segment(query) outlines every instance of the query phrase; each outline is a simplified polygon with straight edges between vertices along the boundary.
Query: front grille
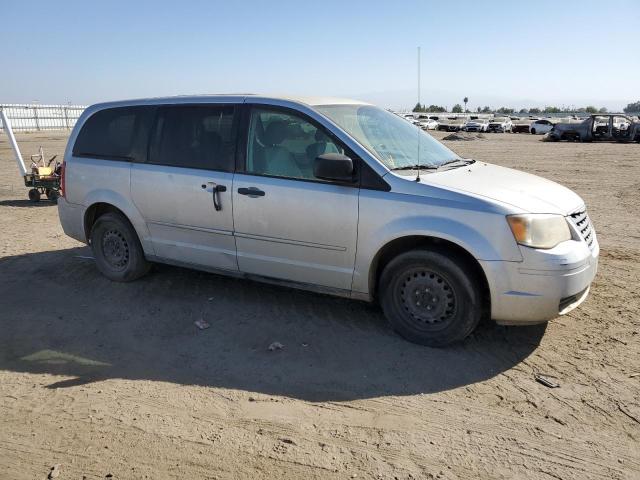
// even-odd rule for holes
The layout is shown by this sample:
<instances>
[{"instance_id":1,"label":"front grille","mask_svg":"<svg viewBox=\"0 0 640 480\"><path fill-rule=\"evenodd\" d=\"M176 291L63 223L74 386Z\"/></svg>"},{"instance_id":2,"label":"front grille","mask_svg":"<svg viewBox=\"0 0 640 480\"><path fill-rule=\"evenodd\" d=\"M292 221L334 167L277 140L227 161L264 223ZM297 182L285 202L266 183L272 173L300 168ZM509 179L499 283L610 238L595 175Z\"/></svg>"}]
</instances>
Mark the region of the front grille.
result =
<instances>
[{"instance_id":1,"label":"front grille","mask_svg":"<svg viewBox=\"0 0 640 480\"><path fill-rule=\"evenodd\" d=\"M570 215L571 220L574 225L579 233L582 239L586 242L590 249L594 249L593 248L595 237L595 233L588 215L585 209L571 214Z\"/></svg>"}]
</instances>

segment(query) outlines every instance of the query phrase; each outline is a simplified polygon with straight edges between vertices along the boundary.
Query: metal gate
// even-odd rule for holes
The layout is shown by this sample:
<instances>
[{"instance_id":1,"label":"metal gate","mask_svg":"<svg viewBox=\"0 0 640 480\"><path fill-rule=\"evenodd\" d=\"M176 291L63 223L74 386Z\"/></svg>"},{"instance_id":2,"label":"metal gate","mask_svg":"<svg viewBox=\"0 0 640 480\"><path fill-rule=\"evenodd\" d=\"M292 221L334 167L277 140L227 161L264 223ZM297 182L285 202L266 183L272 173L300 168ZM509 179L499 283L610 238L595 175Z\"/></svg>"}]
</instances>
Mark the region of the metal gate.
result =
<instances>
[{"instance_id":1,"label":"metal gate","mask_svg":"<svg viewBox=\"0 0 640 480\"><path fill-rule=\"evenodd\" d=\"M51 105L29 104L0 104L0 108L4 111L10 122L14 131L19 132L69 129L73 128L76 122L86 106L76 105ZM5 128L0 121L0 132Z\"/></svg>"}]
</instances>

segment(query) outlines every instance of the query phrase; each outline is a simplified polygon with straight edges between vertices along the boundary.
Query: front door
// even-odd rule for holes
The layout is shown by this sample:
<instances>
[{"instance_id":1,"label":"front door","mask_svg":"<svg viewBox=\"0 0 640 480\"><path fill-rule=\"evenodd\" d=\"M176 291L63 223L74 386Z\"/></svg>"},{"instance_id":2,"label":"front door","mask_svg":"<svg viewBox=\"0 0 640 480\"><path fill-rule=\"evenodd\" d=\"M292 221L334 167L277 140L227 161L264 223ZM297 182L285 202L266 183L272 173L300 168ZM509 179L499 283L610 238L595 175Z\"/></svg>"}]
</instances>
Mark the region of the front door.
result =
<instances>
[{"instance_id":1,"label":"front door","mask_svg":"<svg viewBox=\"0 0 640 480\"><path fill-rule=\"evenodd\" d=\"M321 127L300 113L271 107L253 106L250 111L244 173L236 173L233 191L235 229L239 269L247 273L346 290L351 288L356 248L358 212L358 189L356 184L340 184L319 180L313 176L313 160L323 153L344 153L344 148Z\"/></svg>"},{"instance_id":2,"label":"front door","mask_svg":"<svg viewBox=\"0 0 640 480\"><path fill-rule=\"evenodd\" d=\"M201 106L178 105L159 108L150 135L148 159L146 163L133 164L131 172L131 192L135 205L145 218L157 256L162 258L196 266L237 271L235 243L233 235L232 188L235 148L235 106L207 105Z\"/></svg>"}]
</instances>

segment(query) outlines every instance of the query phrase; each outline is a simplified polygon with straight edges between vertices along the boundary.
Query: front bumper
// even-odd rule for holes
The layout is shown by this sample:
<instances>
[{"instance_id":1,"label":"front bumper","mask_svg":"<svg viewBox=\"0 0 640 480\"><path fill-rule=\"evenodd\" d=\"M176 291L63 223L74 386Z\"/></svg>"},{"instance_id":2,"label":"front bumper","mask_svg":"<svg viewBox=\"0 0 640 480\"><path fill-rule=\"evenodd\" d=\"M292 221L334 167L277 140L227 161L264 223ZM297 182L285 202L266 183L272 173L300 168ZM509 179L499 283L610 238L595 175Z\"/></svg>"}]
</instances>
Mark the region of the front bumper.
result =
<instances>
[{"instance_id":1,"label":"front bumper","mask_svg":"<svg viewBox=\"0 0 640 480\"><path fill-rule=\"evenodd\" d=\"M577 307L587 298L590 286L597 272L599 249L596 239L591 250L584 241L570 240L548 250L543 250L521 247L523 262L485 261L480 262L486 274L490 289L491 299L491 316L497 323L505 325L524 325L544 322L567 313Z\"/></svg>"}]
</instances>

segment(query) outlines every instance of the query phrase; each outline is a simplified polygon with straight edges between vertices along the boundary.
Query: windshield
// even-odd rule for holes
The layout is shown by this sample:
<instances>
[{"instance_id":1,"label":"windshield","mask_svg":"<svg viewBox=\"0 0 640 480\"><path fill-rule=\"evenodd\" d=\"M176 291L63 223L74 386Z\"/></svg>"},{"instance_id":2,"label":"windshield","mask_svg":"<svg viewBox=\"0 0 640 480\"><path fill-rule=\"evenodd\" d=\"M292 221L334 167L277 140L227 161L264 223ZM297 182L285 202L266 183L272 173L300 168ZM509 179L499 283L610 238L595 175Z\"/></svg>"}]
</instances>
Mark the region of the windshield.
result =
<instances>
[{"instance_id":1,"label":"windshield","mask_svg":"<svg viewBox=\"0 0 640 480\"><path fill-rule=\"evenodd\" d=\"M349 134L386 166L390 169L394 169L419 165L437 167L448 161L460 158L453 152L426 133L398 117L394 114L380 108L369 105L324 105L315 107L319 112L325 115Z\"/></svg>"}]
</instances>

